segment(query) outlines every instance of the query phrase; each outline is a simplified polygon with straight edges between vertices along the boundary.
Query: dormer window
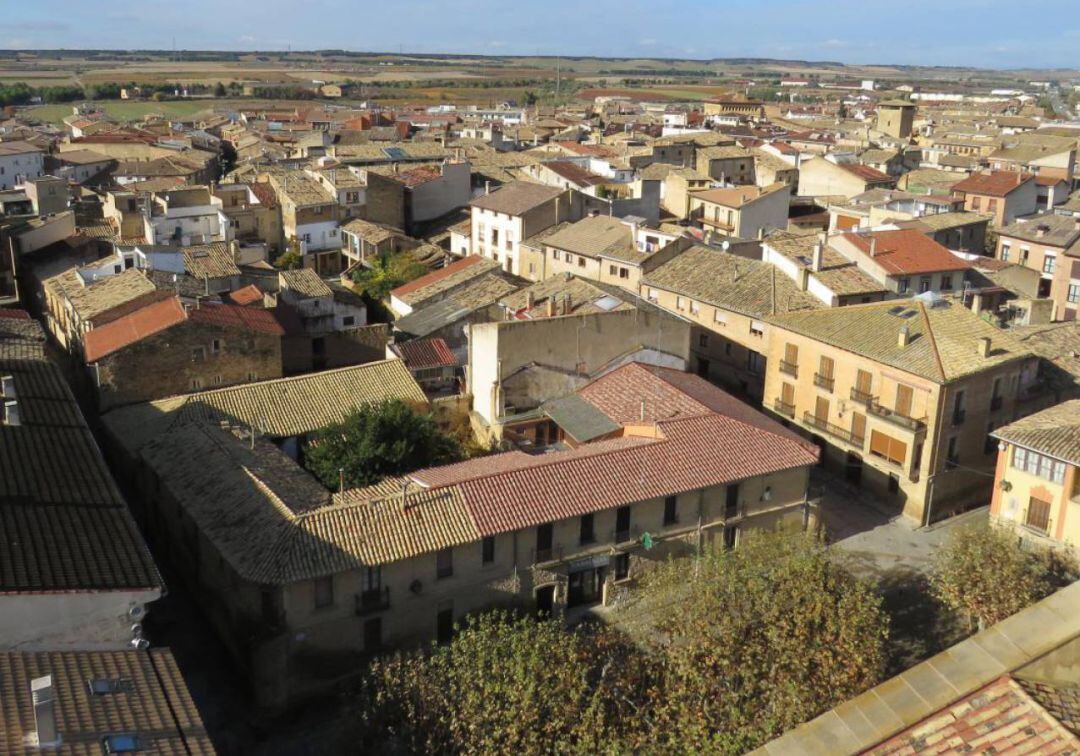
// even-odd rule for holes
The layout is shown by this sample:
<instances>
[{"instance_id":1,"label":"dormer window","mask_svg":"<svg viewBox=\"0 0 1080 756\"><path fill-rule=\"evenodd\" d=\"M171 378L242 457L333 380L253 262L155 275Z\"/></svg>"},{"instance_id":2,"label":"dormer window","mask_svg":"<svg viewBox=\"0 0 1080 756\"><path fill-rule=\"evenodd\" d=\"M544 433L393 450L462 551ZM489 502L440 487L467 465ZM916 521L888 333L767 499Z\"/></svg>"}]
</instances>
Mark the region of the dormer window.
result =
<instances>
[{"instance_id":1,"label":"dormer window","mask_svg":"<svg viewBox=\"0 0 1080 756\"><path fill-rule=\"evenodd\" d=\"M13 399L3 399L2 412L0 412L0 424L10 426L17 426L21 425L20 415L18 402Z\"/></svg>"},{"instance_id":2,"label":"dormer window","mask_svg":"<svg viewBox=\"0 0 1080 756\"><path fill-rule=\"evenodd\" d=\"M0 377L0 397L7 399L14 399L16 396L16 392L14 378L12 375L4 375Z\"/></svg>"}]
</instances>

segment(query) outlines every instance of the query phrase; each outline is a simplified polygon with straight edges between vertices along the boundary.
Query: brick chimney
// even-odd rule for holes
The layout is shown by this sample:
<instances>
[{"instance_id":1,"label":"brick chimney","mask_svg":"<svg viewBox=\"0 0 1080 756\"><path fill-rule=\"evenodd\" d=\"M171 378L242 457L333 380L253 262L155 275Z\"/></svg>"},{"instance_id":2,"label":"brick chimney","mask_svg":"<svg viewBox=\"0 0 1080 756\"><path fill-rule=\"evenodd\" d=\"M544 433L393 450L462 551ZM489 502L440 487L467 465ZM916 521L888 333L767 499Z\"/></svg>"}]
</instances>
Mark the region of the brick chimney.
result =
<instances>
[{"instance_id":1,"label":"brick chimney","mask_svg":"<svg viewBox=\"0 0 1080 756\"><path fill-rule=\"evenodd\" d=\"M820 272L823 264L823 244L819 242L813 246L811 270L815 272Z\"/></svg>"},{"instance_id":2,"label":"brick chimney","mask_svg":"<svg viewBox=\"0 0 1080 756\"><path fill-rule=\"evenodd\" d=\"M980 337L977 343L977 347L979 356L984 359L990 357L991 347L991 339L988 337Z\"/></svg>"},{"instance_id":3,"label":"brick chimney","mask_svg":"<svg viewBox=\"0 0 1080 756\"><path fill-rule=\"evenodd\" d=\"M869 246L869 253L872 258L876 256L876 237L871 236Z\"/></svg>"},{"instance_id":4,"label":"brick chimney","mask_svg":"<svg viewBox=\"0 0 1080 756\"><path fill-rule=\"evenodd\" d=\"M557 313L557 305L556 296L553 294L548 297L547 302L547 317L554 317Z\"/></svg>"}]
</instances>

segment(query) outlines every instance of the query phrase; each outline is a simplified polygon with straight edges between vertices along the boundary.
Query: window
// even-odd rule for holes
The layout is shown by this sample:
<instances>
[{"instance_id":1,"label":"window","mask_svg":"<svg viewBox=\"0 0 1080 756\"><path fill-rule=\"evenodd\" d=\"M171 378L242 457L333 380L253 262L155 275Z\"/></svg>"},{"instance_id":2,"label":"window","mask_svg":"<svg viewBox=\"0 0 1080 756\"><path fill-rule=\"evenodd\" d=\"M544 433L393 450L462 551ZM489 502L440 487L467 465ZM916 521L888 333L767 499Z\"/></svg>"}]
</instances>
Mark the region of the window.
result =
<instances>
[{"instance_id":1,"label":"window","mask_svg":"<svg viewBox=\"0 0 1080 756\"><path fill-rule=\"evenodd\" d=\"M1056 257L1048 254L1044 256L1042 272L1046 274L1053 274L1055 266Z\"/></svg>"},{"instance_id":2,"label":"window","mask_svg":"<svg viewBox=\"0 0 1080 756\"><path fill-rule=\"evenodd\" d=\"M961 390L955 394L952 421L953 425L961 425L964 421L966 416L965 401L965 391Z\"/></svg>"},{"instance_id":3,"label":"window","mask_svg":"<svg viewBox=\"0 0 1080 756\"><path fill-rule=\"evenodd\" d=\"M919 289L920 293L925 293L930 291L932 281L931 277L927 276L923 276L920 278Z\"/></svg>"},{"instance_id":4,"label":"window","mask_svg":"<svg viewBox=\"0 0 1080 756\"><path fill-rule=\"evenodd\" d=\"M549 522L536 527L536 562L548 561L552 555L553 533L553 525Z\"/></svg>"},{"instance_id":5,"label":"window","mask_svg":"<svg viewBox=\"0 0 1080 756\"><path fill-rule=\"evenodd\" d=\"M1005 261L1009 261L1010 257L1011 249L1009 244L1003 244L1001 250L1000 260Z\"/></svg>"},{"instance_id":6,"label":"window","mask_svg":"<svg viewBox=\"0 0 1080 756\"><path fill-rule=\"evenodd\" d=\"M316 609L326 608L332 606L334 602L333 577L328 575L327 577L317 578L314 582L314 605Z\"/></svg>"},{"instance_id":7,"label":"window","mask_svg":"<svg viewBox=\"0 0 1080 756\"><path fill-rule=\"evenodd\" d=\"M612 276L616 276L618 272L618 266L614 265L610 265L609 268L609 274Z\"/></svg>"},{"instance_id":8,"label":"window","mask_svg":"<svg viewBox=\"0 0 1080 756\"><path fill-rule=\"evenodd\" d=\"M622 279L629 279L629 269L620 267L619 272L619 277Z\"/></svg>"},{"instance_id":9,"label":"window","mask_svg":"<svg viewBox=\"0 0 1080 756\"><path fill-rule=\"evenodd\" d=\"M726 325L727 321L726 314L718 309L714 311L714 323L721 325Z\"/></svg>"},{"instance_id":10,"label":"window","mask_svg":"<svg viewBox=\"0 0 1080 756\"><path fill-rule=\"evenodd\" d=\"M750 350L747 354L747 367L748 371L754 374L759 374L763 372L764 366L764 359L761 354Z\"/></svg>"},{"instance_id":11,"label":"window","mask_svg":"<svg viewBox=\"0 0 1080 756\"><path fill-rule=\"evenodd\" d=\"M381 566L368 566L361 574L361 588L364 592L380 590L382 586L381 579Z\"/></svg>"},{"instance_id":12,"label":"window","mask_svg":"<svg viewBox=\"0 0 1080 756\"><path fill-rule=\"evenodd\" d=\"M699 303L693 300L690 300L690 312L694 315L698 315L700 311L700 307Z\"/></svg>"},{"instance_id":13,"label":"window","mask_svg":"<svg viewBox=\"0 0 1080 756\"><path fill-rule=\"evenodd\" d=\"M553 260L560 260L560 251L556 249L552 249L552 254Z\"/></svg>"},{"instance_id":14,"label":"window","mask_svg":"<svg viewBox=\"0 0 1080 756\"><path fill-rule=\"evenodd\" d=\"M578 258L578 267L582 267L582 268L586 266L586 260L584 257L580 256Z\"/></svg>"},{"instance_id":15,"label":"window","mask_svg":"<svg viewBox=\"0 0 1080 756\"><path fill-rule=\"evenodd\" d=\"M700 348L707 348L708 344L708 335L704 333L700 334L698 340Z\"/></svg>"},{"instance_id":16,"label":"window","mask_svg":"<svg viewBox=\"0 0 1080 756\"><path fill-rule=\"evenodd\" d=\"M901 277L898 281L897 289L898 293L905 293L909 290L910 286L910 279L906 277Z\"/></svg>"},{"instance_id":17,"label":"window","mask_svg":"<svg viewBox=\"0 0 1080 756\"><path fill-rule=\"evenodd\" d=\"M677 496L670 496L665 498L664 506L663 525L672 525L678 523L677 508Z\"/></svg>"},{"instance_id":18,"label":"window","mask_svg":"<svg viewBox=\"0 0 1080 756\"><path fill-rule=\"evenodd\" d=\"M222 340L218 339L212 339L211 352L215 354L221 353L222 345Z\"/></svg>"},{"instance_id":19,"label":"window","mask_svg":"<svg viewBox=\"0 0 1080 756\"><path fill-rule=\"evenodd\" d=\"M498 229L493 228L491 232L491 242L493 246L497 246L499 241L499 233Z\"/></svg>"},{"instance_id":20,"label":"window","mask_svg":"<svg viewBox=\"0 0 1080 756\"><path fill-rule=\"evenodd\" d=\"M952 290L953 286L952 281L952 277L953 276L949 275L942 276L940 288L945 291Z\"/></svg>"},{"instance_id":21,"label":"window","mask_svg":"<svg viewBox=\"0 0 1080 756\"><path fill-rule=\"evenodd\" d=\"M757 321L751 321L750 326L750 335L760 338L764 336L764 323Z\"/></svg>"},{"instance_id":22,"label":"window","mask_svg":"<svg viewBox=\"0 0 1080 756\"><path fill-rule=\"evenodd\" d=\"M1067 301L1070 303L1075 303L1080 302L1080 284L1069 284L1067 292Z\"/></svg>"},{"instance_id":23,"label":"window","mask_svg":"<svg viewBox=\"0 0 1080 756\"><path fill-rule=\"evenodd\" d=\"M629 577L630 557L630 553L623 553L616 556L614 560L614 574L615 580L624 580Z\"/></svg>"},{"instance_id":24,"label":"window","mask_svg":"<svg viewBox=\"0 0 1080 756\"><path fill-rule=\"evenodd\" d=\"M206 353L205 347L200 346L193 348L192 353L192 361L198 362L204 360Z\"/></svg>"},{"instance_id":25,"label":"window","mask_svg":"<svg viewBox=\"0 0 1080 756\"><path fill-rule=\"evenodd\" d=\"M649 288L647 294L648 301L655 303L658 302L659 296L657 290Z\"/></svg>"},{"instance_id":26,"label":"window","mask_svg":"<svg viewBox=\"0 0 1080 756\"><path fill-rule=\"evenodd\" d=\"M438 551L436 555L436 579L442 579L447 578L453 575L453 550L451 546Z\"/></svg>"},{"instance_id":27,"label":"window","mask_svg":"<svg viewBox=\"0 0 1080 756\"><path fill-rule=\"evenodd\" d=\"M974 210L979 210L981 207L981 197L977 196L973 196L971 199L971 208Z\"/></svg>"},{"instance_id":28,"label":"window","mask_svg":"<svg viewBox=\"0 0 1080 756\"><path fill-rule=\"evenodd\" d=\"M873 429L870 440L870 453L891 463L900 466L904 464L906 457L906 444L879 431Z\"/></svg>"},{"instance_id":29,"label":"window","mask_svg":"<svg viewBox=\"0 0 1080 756\"><path fill-rule=\"evenodd\" d=\"M994 422L990 422L987 426L983 452L984 455L990 455L996 453L997 441L991 435L995 428Z\"/></svg>"},{"instance_id":30,"label":"window","mask_svg":"<svg viewBox=\"0 0 1080 756\"><path fill-rule=\"evenodd\" d=\"M1017 469L1034 475L1058 484L1064 483L1065 463L1040 454L1016 446L1013 457L1013 468Z\"/></svg>"},{"instance_id":31,"label":"window","mask_svg":"<svg viewBox=\"0 0 1080 756\"><path fill-rule=\"evenodd\" d=\"M630 540L631 520L631 506L621 506L616 511L616 517L615 540L618 544Z\"/></svg>"},{"instance_id":32,"label":"window","mask_svg":"<svg viewBox=\"0 0 1080 756\"><path fill-rule=\"evenodd\" d=\"M950 469L959 463L959 447L958 449L959 440L958 436L949 437L946 458L946 469Z\"/></svg>"},{"instance_id":33,"label":"window","mask_svg":"<svg viewBox=\"0 0 1080 756\"><path fill-rule=\"evenodd\" d=\"M495 556L495 536L485 536L482 541L482 564L490 564L494 562Z\"/></svg>"},{"instance_id":34,"label":"window","mask_svg":"<svg viewBox=\"0 0 1080 756\"><path fill-rule=\"evenodd\" d=\"M349 327L355 325L355 316L345 316L342 321L344 326Z\"/></svg>"},{"instance_id":35,"label":"window","mask_svg":"<svg viewBox=\"0 0 1080 756\"><path fill-rule=\"evenodd\" d=\"M594 515L590 513L581 516L580 521L580 533L579 542L582 544L589 544L595 542L594 521Z\"/></svg>"},{"instance_id":36,"label":"window","mask_svg":"<svg viewBox=\"0 0 1080 756\"><path fill-rule=\"evenodd\" d=\"M676 309L680 311L686 311L686 304L687 300L681 296L677 296L676 301Z\"/></svg>"}]
</instances>

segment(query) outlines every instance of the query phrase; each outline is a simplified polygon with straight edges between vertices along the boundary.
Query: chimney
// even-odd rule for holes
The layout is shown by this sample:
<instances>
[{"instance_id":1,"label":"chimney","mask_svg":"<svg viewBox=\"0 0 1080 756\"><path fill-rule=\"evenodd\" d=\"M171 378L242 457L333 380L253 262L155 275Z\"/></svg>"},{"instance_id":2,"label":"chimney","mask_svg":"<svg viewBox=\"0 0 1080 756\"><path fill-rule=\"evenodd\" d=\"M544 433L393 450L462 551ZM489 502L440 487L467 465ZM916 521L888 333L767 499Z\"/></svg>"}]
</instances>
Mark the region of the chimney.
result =
<instances>
[{"instance_id":1,"label":"chimney","mask_svg":"<svg viewBox=\"0 0 1080 756\"><path fill-rule=\"evenodd\" d=\"M562 300L562 314L567 315L571 313L572 307L572 298L570 293L564 293Z\"/></svg>"},{"instance_id":2,"label":"chimney","mask_svg":"<svg viewBox=\"0 0 1080 756\"><path fill-rule=\"evenodd\" d=\"M490 180L486 180L485 183L485 195L491 194L490 193Z\"/></svg>"},{"instance_id":3,"label":"chimney","mask_svg":"<svg viewBox=\"0 0 1080 756\"><path fill-rule=\"evenodd\" d=\"M38 748L45 748L59 745L60 739L57 730L55 712L55 698L52 675L50 674L32 680L30 685L35 721Z\"/></svg>"},{"instance_id":4,"label":"chimney","mask_svg":"<svg viewBox=\"0 0 1080 756\"><path fill-rule=\"evenodd\" d=\"M973 293L971 308L972 311L977 314L982 310L983 300L983 294L977 291Z\"/></svg>"},{"instance_id":5,"label":"chimney","mask_svg":"<svg viewBox=\"0 0 1080 756\"><path fill-rule=\"evenodd\" d=\"M908 325L902 325L898 333L897 347L904 348L910 343L910 331Z\"/></svg>"},{"instance_id":6,"label":"chimney","mask_svg":"<svg viewBox=\"0 0 1080 756\"><path fill-rule=\"evenodd\" d=\"M547 317L554 317L557 313L557 305L556 296L553 294L548 297L547 302Z\"/></svg>"},{"instance_id":7,"label":"chimney","mask_svg":"<svg viewBox=\"0 0 1080 756\"><path fill-rule=\"evenodd\" d=\"M526 303L525 305L527 310L531 310L535 303L535 294L531 289L526 291Z\"/></svg>"},{"instance_id":8,"label":"chimney","mask_svg":"<svg viewBox=\"0 0 1080 756\"><path fill-rule=\"evenodd\" d=\"M758 241L763 241L765 237L765 229L763 226L758 229L757 237Z\"/></svg>"},{"instance_id":9,"label":"chimney","mask_svg":"<svg viewBox=\"0 0 1080 756\"><path fill-rule=\"evenodd\" d=\"M987 358L990 356L991 348L991 339L988 337L980 337L978 340L978 353L981 358Z\"/></svg>"},{"instance_id":10,"label":"chimney","mask_svg":"<svg viewBox=\"0 0 1080 756\"><path fill-rule=\"evenodd\" d=\"M1046 231L1046 227L1043 223L1036 226L1036 237L1041 238L1045 235Z\"/></svg>"},{"instance_id":11,"label":"chimney","mask_svg":"<svg viewBox=\"0 0 1080 756\"><path fill-rule=\"evenodd\" d=\"M798 286L801 291L807 291L809 280L809 271L803 267L798 268Z\"/></svg>"},{"instance_id":12,"label":"chimney","mask_svg":"<svg viewBox=\"0 0 1080 756\"><path fill-rule=\"evenodd\" d=\"M813 246L811 270L815 272L820 272L823 264L823 244L819 242Z\"/></svg>"},{"instance_id":13,"label":"chimney","mask_svg":"<svg viewBox=\"0 0 1080 756\"><path fill-rule=\"evenodd\" d=\"M871 236L870 240L870 244L869 253L872 258L876 256L876 237Z\"/></svg>"}]
</instances>

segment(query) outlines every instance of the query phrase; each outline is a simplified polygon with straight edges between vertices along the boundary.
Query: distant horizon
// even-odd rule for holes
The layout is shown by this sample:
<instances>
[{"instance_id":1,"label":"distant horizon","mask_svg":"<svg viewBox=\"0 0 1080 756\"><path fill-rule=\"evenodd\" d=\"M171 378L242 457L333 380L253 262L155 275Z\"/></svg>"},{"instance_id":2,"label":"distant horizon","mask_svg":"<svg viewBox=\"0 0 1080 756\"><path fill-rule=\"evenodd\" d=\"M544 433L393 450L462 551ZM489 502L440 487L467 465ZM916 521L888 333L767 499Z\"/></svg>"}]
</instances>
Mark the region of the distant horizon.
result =
<instances>
[{"instance_id":1,"label":"distant horizon","mask_svg":"<svg viewBox=\"0 0 1080 756\"><path fill-rule=\"evenodd\" d=\"M790 57L784 58L761 56L701 57L678 57L633 55L543 54L520 52L461 52L401 50L351 49L336 47L280 49L266 48L211 48L193 47L181 48L61 47L47 48L0 48L0 54L19 53L32 54L101 52L133 54L143 53L165 55L192 53L206 54L275 55L338 54L372 56L415 57L442 57L454 59L476 58L489 59L519 59L606 60L619 61L640 60L712 63L732 63L738 61L758 61L770 63L799 63L813 65L856 67L935 69L944 70L977 70L999 72L1013 72L1028 71L1080 73L1080 63L1076 67L1060 66L1029 66L995 67L953 64L920 64L883 61L856 63L824 58L818 59Z\"/></svg>"},{"instance_id":2,"label":"distant horizon","mask_svg":"<svg viewBox=\"0 0 1080 756\"><path fill-rule=\"evenodd\" d=\"M419 0L403 11L397 4L330 0L311 0L303 6L283 0L263 0L255 7L194 0L179 4L162 0L145 0L137 4L57 0L37 4L21 3L8 12L0 32L0 49L6 51L104 51L272 53L336 50L382 54L702 60L756 59L865 66L902 66L1020 70L1079 70L1080 21L1070 0L1047 0L1036 11L1002 0L954 0L946 5L928 0L909 0L899 13L895 3L882 0L833 0L821 5L802 0L731 0L721 5L712 0L622 0L581 4L552 0L539 14L492 0L464 0L451 9L431 0ZM1049 21L1059 16L1061 29Z\"/></svg>"}]
</instances>

